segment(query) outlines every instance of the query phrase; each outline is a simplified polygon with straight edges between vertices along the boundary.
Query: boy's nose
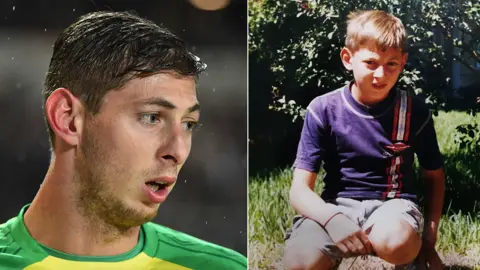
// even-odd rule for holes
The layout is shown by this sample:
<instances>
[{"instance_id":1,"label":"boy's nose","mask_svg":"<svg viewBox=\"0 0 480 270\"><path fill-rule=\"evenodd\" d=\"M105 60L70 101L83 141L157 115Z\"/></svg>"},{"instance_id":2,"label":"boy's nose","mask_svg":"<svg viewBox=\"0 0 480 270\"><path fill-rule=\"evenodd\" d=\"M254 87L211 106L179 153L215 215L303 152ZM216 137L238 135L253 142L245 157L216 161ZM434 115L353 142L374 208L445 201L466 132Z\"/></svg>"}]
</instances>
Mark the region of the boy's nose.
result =
<instances>
[{"instance_id":1,"label":"boy's nose","mask_svg":"<svg viewBox=\"0 0 480 270\"><path fill-rule=\"evenodd\" d=\"M384 70L383 66L379 66L375 71L374 73L374 77L376 78L380 78L384 76Z\"/></svg>"}]
</instances>

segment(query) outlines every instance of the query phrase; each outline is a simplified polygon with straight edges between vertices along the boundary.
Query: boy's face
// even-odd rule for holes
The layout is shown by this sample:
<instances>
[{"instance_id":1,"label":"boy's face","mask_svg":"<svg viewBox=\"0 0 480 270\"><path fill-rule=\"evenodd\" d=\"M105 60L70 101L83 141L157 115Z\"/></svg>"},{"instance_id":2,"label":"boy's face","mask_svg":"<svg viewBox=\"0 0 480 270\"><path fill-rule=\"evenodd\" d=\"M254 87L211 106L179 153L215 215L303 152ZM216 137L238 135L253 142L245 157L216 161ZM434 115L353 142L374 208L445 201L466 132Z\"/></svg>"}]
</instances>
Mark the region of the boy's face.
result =
<instances>
[{"instance_id":1,"label":"boy's face","mask_svg":"<svg viewBox=\"0 0 480 270\"><path fill-rule=\"evenodd\" d=\"M367 44L353 52L346 48L342 49L341 56L345 69L353 71L355 82L360 91L374 95L383 95L389 92L396 82L408 58L408 54L403 52L399 49L389 48L382 50L375 44Z\"/></svg>"}]
</instances>

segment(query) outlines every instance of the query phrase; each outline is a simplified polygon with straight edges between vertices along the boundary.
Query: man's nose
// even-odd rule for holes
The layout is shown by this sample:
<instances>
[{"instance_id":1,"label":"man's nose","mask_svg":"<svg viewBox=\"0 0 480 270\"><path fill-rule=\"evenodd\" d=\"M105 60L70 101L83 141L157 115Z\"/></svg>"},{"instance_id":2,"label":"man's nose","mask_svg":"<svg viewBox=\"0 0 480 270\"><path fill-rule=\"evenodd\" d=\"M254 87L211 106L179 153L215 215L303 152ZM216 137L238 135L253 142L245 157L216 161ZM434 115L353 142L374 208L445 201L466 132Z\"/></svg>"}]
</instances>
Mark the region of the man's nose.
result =
<instances>
[{"instance_id":1,"label":"man's nose","mask_svg":"<svg viewBox=\"0 0 480 270\"><path fill-rule=\"evenodd\" d=\"M189 154L191 145L190 138L186 131L181 126L175 125L170 128L167 135L165 134L166 138L167 139L163 141L163 145L161 147L160 158L166 161L173 163L174 165L178 165L183 164L186 160Z\"/></svg>"}]
</instances>

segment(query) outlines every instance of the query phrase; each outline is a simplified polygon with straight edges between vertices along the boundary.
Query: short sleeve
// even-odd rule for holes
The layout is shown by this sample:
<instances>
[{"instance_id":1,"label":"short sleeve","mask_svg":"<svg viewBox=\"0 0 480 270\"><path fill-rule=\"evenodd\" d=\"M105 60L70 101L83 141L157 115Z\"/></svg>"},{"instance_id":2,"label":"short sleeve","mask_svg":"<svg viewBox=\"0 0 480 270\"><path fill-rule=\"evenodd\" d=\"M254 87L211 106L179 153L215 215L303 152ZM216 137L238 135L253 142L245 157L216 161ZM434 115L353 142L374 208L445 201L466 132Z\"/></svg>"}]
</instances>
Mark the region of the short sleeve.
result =
<instances>
[{"instance_id":1,"label":"short sleeve","mask_svg":"<svg viewBox=\"0 0 480 270\"><path fill-rule=\"evenodd\" d=\"M325 142L326 140L324 124L318 114L309 107L306 111L302 130L297 150L296 158L293 167L317 173L320 169L322 159L325 155L325 149L326 151Z\"/></svg>"},{"instance_id":2,"label":"short sleeve","mask_svg":"<svg viewBox=\"0 0 480 270\"><path fill-rule=\"evenodd\" d=\"M428 118L418 132L415 144L415 151L417 155L419 162L420 166L424 169L429 170L434 170L442 168L444 164L443 157L440 151L434 126L434 121L430 113Z\"/></svg>"}]
</instances>

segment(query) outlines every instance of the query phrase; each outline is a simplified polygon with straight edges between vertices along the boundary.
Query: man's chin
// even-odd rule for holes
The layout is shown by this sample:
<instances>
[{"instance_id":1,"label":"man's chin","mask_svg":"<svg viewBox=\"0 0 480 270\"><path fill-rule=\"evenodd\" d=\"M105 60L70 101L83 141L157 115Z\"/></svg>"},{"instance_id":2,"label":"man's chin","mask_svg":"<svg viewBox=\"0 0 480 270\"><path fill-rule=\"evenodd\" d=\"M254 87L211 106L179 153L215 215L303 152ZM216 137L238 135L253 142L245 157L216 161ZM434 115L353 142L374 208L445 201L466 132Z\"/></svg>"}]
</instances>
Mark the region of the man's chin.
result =
<instances>
[{"instance_id":1,"label":"man's chin","mask_svg":"<svg viewBox=\"0 0 480 270\"><path fill-rule=\"evenodd\" d=\"M157 212L154 213L154 214L147 216L146 216L141 220L140 220L138 225L140 226L146 223L151 222L152 222L157 215Z\"/></svg>"},{"instance_id":2,"label":"man's chin","mask_svg":"<svg viewBox=\"0 0 480 270\"><path fill-rule=\"evenodd\" d=\"M127 225L127 227L135 227L140 226L146 223L153 221L156 216L157 213L156 212L154 213L143 213L127 221L125 225Z\"/></svg>"},{"instance_id":3,"label":"man's chin","mask_svg":"<svg viewBox=\"0 0 480 270\"><path fill-rule=\"evenodd\" d=\"M150 205L145 205L143 210L141 211L142 213L143 218L142 220L144 223L152 221L158 214L158 211L161 204L148 204Z\"/></svg>"},{"instance_id":4,"label":"man's chin","mask_svg":"<svg viewBox=\"0 0 480 270\"><path fill-rule=\"evenodd\" d=\"M120 222L126 227L136 227L152 221L157 216L158 212L159 205L148 205L141 203L132 207L131 204L129 208L125 208L129 210L123 212L123 218L124 222Z\"/></svg>"}]
</instances>

